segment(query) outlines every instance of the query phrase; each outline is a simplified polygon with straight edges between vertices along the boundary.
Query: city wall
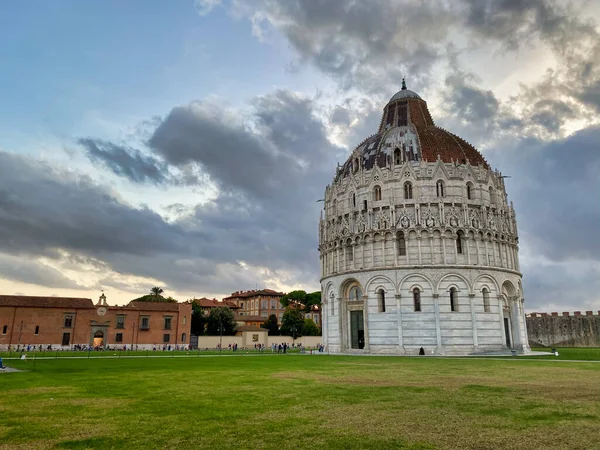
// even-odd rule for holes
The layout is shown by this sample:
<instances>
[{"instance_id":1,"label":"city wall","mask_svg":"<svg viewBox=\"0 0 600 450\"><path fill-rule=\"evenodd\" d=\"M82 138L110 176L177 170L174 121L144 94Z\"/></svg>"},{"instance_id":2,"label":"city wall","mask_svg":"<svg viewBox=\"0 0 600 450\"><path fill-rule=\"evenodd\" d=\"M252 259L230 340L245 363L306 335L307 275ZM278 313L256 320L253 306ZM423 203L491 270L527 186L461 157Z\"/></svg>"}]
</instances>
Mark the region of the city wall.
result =
<instances>
[{"instance_id":1,"label":"city wall","mask_svg":"<svg viewBox=\"0 0 600 450\"><path fill-rule=\"evenodd\" d=\"M303 347L315 347L322 342L322 336L303 336L294 340L289 336L266 336L266 342L262 342L262 335L259 343L264 343L265 347L270 347L273 343L278 344L286 343L290 346L293 342L296 346L302 344ZM222 336L222 348L227 348L230 344L232 345L237 343L239 348L252 348L253 344L248 342L244 342L243 336ZM198 336L198 348L203 349L208 348L213 349L218 347L220 340L220 336Z\"/></svg>"},{"instance_id":2,"label":"city wall","mask_svg":"<svg viewBox=\"0 0 600 450\"><path fill-rule=\"evenodd\" d=\"M526 320L530 346L535 347L600 347L600 311L587 311L583 313L580 311L570 312L535 313L527 314Z\"/></svg>"}]
</instances>

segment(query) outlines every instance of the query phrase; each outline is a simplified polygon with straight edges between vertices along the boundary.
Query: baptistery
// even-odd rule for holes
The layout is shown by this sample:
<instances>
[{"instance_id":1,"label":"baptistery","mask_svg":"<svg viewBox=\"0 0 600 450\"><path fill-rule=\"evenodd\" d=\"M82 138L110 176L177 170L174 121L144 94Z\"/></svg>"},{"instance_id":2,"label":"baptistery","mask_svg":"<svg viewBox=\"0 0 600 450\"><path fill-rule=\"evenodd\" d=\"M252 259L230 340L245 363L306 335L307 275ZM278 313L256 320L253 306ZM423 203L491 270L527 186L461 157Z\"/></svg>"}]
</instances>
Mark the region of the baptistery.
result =
<instances>
[{"instance_id":1,"label":"baptistery","mask_svg":"<svg viewBox=\"0 0 600 450\"><path fill-rule=\"evenodd\" d=\"M512 350L529 351L523 302L522 275L519 270L517 225L512 203L508 203L503 176L469 143L448 131L435 125L425 101L416 93L407 89L403 79L401 90L385 105L378 131L358 145L344 164L337 167L333 182L325 188L324 206L319 227L319 244L321 271L323 340L329 352L408 354L479 354Z\"/></svg>"}]
</instances>

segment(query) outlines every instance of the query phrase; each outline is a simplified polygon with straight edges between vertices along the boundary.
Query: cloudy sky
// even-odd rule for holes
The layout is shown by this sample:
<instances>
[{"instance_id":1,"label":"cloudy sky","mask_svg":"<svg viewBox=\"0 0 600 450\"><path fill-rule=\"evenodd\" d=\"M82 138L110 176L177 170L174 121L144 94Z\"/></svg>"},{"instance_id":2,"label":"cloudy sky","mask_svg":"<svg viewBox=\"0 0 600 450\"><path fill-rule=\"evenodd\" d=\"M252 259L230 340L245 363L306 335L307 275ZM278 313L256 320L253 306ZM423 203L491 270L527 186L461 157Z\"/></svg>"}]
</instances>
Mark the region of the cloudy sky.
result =
<instances>
[{"instance_id":1,"label":"cloudy sky","mask_svg":"<svg viewBox=\"0 0 600 450\"><path fill-rule=\"evenodd\" d=\"M180 300L196 296L221 297L237 289L261 288L318 290L317 222L324 188L353 147L377 129L383 107L406 75L408 86L426 99L436 122L473 143L505 176L509 197L515 204L520 232L520 255L528 311L600 310L600 1L569 2L534 0L368 0L257 0L103 1L12 1L0 2L0 291L5 294L58 295L96 298L103 288L111 304L122 304L158 285Z\"/></svg>"}]
</instances>

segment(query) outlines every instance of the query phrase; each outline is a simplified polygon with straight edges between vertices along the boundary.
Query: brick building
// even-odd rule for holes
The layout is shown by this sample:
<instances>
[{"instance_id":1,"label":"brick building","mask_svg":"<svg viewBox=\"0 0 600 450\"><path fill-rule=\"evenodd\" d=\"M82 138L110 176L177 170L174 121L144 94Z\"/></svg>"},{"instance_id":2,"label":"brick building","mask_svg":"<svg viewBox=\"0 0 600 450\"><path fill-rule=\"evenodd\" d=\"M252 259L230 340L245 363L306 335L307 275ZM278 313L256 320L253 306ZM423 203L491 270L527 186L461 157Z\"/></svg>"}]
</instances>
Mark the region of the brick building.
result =
<instances>
[{"instance_id":1,"label":"brick building","mask_svg":"<svg viewBox=\"0 0 600 450\"><path fill-rule=\"evenodd\" d=\"M187 347L189 343L192 310L191 303L169 303L131 302L125 306L108 306L104 293L95 306L90 298L15 296L0 295L0 349L14 348L18 346L33 345L46 349L49 345L54 349L68 349L77 345L108 346L115 348L126 348L150 349L154 346L170 345Z\"/></svg>"},{"instance_id":2,"label":"brick building","mask_svg":"<svg viewBox=\"0 0 600 450\"><path fill-rule=\"evenodd\" d=\"M235 302L227 301L219 301L215 299L201 298L199 299L194 299L200 307L202 311L203 315L209 315L211 310L218 307L229 307L235 314L240 308Z\"/></svg>"},{"instance_id":3,"label":"brick building","mask_svg":"<svg viewBox=\"0 0 600 450\"><path fill-rule=\"evenodd\" d=\"M262 318L262 323L272 314L276 315L280 324L285 310L281 304L280 300L286 294L269 289L263 289L261 290L237 291L233 293L228 297L224 298L223 301L235 304L239 308L237 311L238 318L243 320L245 316L256 316Z\"/></svg>"}]
</instances>

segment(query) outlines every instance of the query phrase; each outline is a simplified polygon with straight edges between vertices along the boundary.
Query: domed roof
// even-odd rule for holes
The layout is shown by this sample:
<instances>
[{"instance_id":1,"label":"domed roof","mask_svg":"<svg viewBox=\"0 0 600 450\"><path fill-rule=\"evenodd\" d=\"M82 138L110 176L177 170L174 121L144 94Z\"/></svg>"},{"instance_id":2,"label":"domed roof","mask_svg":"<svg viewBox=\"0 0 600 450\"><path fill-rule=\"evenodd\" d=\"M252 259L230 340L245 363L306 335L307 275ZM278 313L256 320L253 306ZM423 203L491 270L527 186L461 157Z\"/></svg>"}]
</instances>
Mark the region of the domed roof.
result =
<instances>
[{"instance_id":1,"label":"domed roof","mask_svg":"<svg viewBox=\"0 0 600 450\"><path fill-rule=\"evenodd\" d=\"M402 99L409 98L414 98L421 99L421 98L418 94L411 90L405 89L399 91L390 98L389 102L391 102Z\"/></svg>"},{"instance_id":2,"label":"domed roof","mask_svg":"<svg viewBox=\"0 0 600 450\"><path fill-rule=\"evenodd\" d=\"M490 168L487 162L477 149L458 136L435 125L425 101L416 93L406 88L406 84L403 78L402 83L402 89L393 96L385 107L378 132L374 135L370 136L357 146L352 156L344 165L341 170L342 177L348 175L355 170L357 153L362 155L363 162L359 165L367 171L376 165L383 168L393 165L398 158L403 162L408 161L426 161L433 162L439 159L447 164L452 162L463 164L480 165L488 169Z\"/></svg>"},{"instance_id":3,"label":"domed roof","mask_svg":"<svg viewBox=\"0 0 600 450\"><path fill-rule=\"evenodd\" d=\"M402 87L400 91L399 91L391 97L388 103L398 100L408 98L414 98L421 99L421 98L418 94L411 90L407 90L405 79L402 79Z\"/></svg>"}]
</instances>

